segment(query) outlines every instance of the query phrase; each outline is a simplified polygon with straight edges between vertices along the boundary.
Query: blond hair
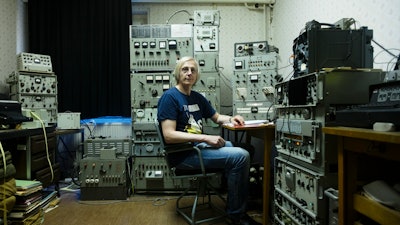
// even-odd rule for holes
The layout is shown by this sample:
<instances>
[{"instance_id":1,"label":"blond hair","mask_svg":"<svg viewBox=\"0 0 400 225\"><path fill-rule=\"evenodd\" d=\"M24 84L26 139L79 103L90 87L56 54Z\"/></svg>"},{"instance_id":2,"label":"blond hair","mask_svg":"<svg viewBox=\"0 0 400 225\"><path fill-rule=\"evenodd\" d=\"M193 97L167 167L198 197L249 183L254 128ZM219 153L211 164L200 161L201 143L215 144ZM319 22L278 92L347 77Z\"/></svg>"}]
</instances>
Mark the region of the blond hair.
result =
<instances>
[{"instance_id":1,"label":"blond hair","mask_svg":"<svg viewBox=\"0 0 400 225\"><path fill-rule=\"evenodd\" d=\"M192 57L188 56L185 56L178 60L174 70L173 73L176 83L177 85L179 82L180 74L182 67L185 62L192 61L195 63L195 68L197 73L196 80L195 84L196 84L200 77L199 65L197 61L197 60Z\"/></svg>"}]
</instances>

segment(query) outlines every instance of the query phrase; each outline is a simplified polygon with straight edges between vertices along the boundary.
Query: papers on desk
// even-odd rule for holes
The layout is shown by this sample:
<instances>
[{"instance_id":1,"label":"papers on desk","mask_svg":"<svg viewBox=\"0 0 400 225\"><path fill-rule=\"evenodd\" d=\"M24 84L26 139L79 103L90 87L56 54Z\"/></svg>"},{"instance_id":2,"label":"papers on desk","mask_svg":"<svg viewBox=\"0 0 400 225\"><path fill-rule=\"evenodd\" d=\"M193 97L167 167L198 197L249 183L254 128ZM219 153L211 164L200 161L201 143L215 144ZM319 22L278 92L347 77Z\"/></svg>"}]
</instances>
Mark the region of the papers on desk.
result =
<instances>
[{"instance_id":1,"label":"papers on desk","mask_svg":"<svg viewBox=\"0 0 400 225\"><path fill-rule=\"evenodd\" d=\"M251 127L263 125L268 124L272 125L274 123L272 122L268 122L268 120L245 120L245 125L243 127L247 127L245 126ZM226 126L235 127L232 123L226 123L228 124L223 124ZM241 127L243 126L236 126L236 127Z\"/></svg>"},{"instance_id":2,"label":"papers on desk","mask_svg":"<svg viewBox=\"0 0 400 225\"><path fill-rule=\"evenodd\" d=\"M245 123L245 125L249 125L260 124L267 124L268 122L268 120L246 120Z\"/></svg>"}]
</instances>

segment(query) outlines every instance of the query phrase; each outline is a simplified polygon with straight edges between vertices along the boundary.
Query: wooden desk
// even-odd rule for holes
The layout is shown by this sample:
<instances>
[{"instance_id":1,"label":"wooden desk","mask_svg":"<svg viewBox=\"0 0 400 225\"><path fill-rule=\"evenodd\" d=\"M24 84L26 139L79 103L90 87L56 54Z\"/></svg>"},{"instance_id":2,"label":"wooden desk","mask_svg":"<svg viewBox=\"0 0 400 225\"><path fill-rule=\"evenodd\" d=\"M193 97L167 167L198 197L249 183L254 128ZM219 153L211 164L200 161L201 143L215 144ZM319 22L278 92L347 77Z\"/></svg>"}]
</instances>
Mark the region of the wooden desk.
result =
<instances>
[{"instance_id":1,"label":"wooden desk","mask_svg":"<svg viewBox=\"0 0 400 225\"><path fill-rule=\"evenodd\" d=\"M379 132L368 129L344 127L323 127L323 133L337 136L338 150L338 174L339 204L339 224L344 225L354 224L355 220L358 218L356 212L360 213L381 224L400 224L400 212L392 209L369 199L358 193L359 186L364 184L360 175L363 172L360 164L366 163L361 160L369 160L374 161L362 169L369 169L375 173L368 174L370 179L377 179L381 176L397 173L393 171L381 171L385 167L378 164L381 161L386 164L390 163L397 164L396 161L400 161L400 132Z\"/></svg>"},{"instance_id":2,"label":"wooden desk","mask_svg":"<svg viewBox=\"0 0 400 225\"><path fill-rule=\"evenodd\" d=\"M271 184L269 183L271 175L270 169L271 155L272 144L274 139L275 133L275 125L265 124L258 125L238 126L236 127L227 125L223 125L223 133L225 129L232 131L236 133L241 131L246 133L246 142L249 143L251 142L251 137L256 137L262 139L264 142L264 164L263 187L263 225L267 225L269 217L270 189Z\"/></svg>"},{"instance_id":3,"label":"wooden desk","mask_svg":"<svg viewBox=\"0 0 400 225\"><path fill-rule=\"evenodd\" d=\"M59 164L55 161L56 143L55 127L46 127L46 138L42 128L28 129L18 129L0 130L0 140L5 151L9 151L12 155L12 161L16 168L16 173L14 177L17 179L36 180L41 181L44 187L46 187L52 184L58 184L60 172ZM49 161L52 163L50 168ZM45 141L47 138L47 147Z\"/></svg>"}]
</instances>

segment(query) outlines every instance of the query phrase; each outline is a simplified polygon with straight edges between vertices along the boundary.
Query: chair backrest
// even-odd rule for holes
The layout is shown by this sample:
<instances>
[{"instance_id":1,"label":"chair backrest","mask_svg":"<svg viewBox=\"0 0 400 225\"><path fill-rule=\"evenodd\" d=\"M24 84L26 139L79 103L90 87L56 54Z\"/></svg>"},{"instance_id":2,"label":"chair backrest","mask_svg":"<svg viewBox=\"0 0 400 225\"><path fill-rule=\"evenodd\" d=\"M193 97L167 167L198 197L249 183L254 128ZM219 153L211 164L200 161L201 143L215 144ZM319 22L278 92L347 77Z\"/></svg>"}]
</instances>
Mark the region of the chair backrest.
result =
<instances>
[{"instance_id":1,"label":"chair backrest","mask_svg":"<svg viewBox=\"0 0 400 225\"><path fill-rule=\"evenodd\" d=\"M196 151L199 157L200 165L201 169L199 170L205 175L206 170L205 169L200 149L194 146L191 142L187 142L174 144L166 144L165 141L162 131L162 129L161 125L157 119L155 119L155 125L160 141L160 146L165 157L167 162L167 164L171 171L175 172L175 168L170 165L168 158L168 154L173 153L188 151Z\"/></svg>"},{"instance_id":2,"label":"chair backrest","mask_svg":"<svg viewBox=\"0 0 400 225\"><path fill-rule=\"evenodd\" d=\"M161 125L157 119L155 119L155 125L158 136L160 140L160 146L163 150L165 146L165 140L162 132Z\"/></svg>"}]
</instances>

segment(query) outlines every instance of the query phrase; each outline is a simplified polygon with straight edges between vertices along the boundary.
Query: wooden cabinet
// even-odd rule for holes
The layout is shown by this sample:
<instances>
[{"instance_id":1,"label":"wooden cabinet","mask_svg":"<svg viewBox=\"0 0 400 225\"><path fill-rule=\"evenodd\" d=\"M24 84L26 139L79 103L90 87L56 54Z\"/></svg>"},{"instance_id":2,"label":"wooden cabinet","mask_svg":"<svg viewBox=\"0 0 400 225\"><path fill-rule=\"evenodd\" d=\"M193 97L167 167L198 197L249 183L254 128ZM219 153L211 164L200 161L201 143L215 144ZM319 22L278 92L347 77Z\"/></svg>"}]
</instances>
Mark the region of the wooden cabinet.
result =
<instances>
[{"instance_id":1,"label":"wooden cabinet","mask_svg":"<svg viewBox=\"0 0 400 225\"><path fill-rule=\"evenodd\" d=\"M54 128L47 128L46 133L40 128L36 129L18 130L5 130L0 132L0 140L2 143L4 150L12 153L12 161L16 169L15 179L36 180L41 181L44 187L46 187L52 184L57 184L60 176L60 171L59 164L55 162L56 146L56 142L57 138L55 133Z\"/></svg>"},{"instance_id":2,"label":"wooden cabinet","mask_svg":"<svg viewBox=\"0 0 400 225\"><path fill-rule=\"evenodd\" d=\"M366 218L368 222L371 220L379 224L386 225L391 225L400 224L400 212L383 205L364 196L361 191L361 187L367 183L378 179L395 181L399 181L400 177L397 171L400 171L400 132L379 132L368 129L343 127L324 127L323 132L328 135L332 135L337 136L338 148L338 169L339 209L339 224L347 225L348 224L362 224L362 218Z\"/></svg>"}]
</instances>

